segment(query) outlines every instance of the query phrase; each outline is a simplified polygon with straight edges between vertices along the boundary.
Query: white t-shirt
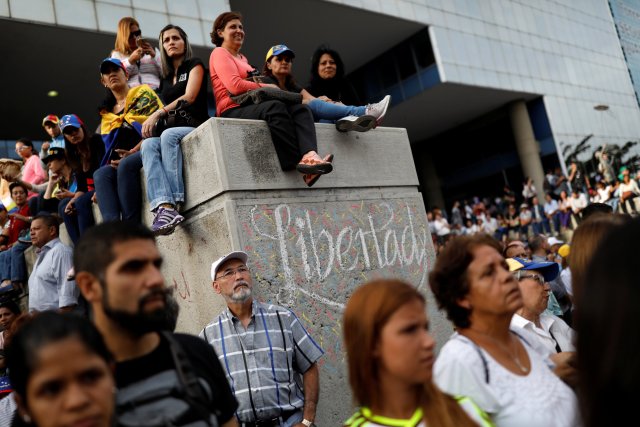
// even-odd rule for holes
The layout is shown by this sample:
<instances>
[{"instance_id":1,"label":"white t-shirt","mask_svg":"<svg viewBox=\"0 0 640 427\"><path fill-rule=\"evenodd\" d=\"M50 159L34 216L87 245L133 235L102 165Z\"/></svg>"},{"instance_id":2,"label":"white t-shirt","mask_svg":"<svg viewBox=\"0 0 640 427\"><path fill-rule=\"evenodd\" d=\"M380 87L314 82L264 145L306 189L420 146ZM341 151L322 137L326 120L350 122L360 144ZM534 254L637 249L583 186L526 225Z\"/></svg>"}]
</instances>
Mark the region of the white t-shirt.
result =
<instances>
[{"instance_id":1,"label":"white t-shirt","mask_svg":"<svg viewBox=\"0 0 640 427\"><path fill-rule=\"evenodd\" d=\"M577 401L574 392L553 373L542 356L527 345L523 343L531 361L531 371L525 376L515 375L493 359L491 355L461 335L455 333L441 350L434 365L434 381L444 391L453 395L462 395L470 397L478 406L489 414L497 427L536 427L545 426L564 427L580 425L578 416ZM483 354L488 374L488 382L486 377L484 363L478 351Z\"/></svg>"},{"instance_id":2,"label":"white t-shirt","mask_svg":"<svg viewBox=\"0 0 640 427\"><path fill-rule=\"evenodd\" d=\"M575 351L575 331L557 316L543 312L540 316L540 320L541 328L537 327L534 323L515 313L511 322L511 328L514 329L518 328L530 332L526 339L530 336L541 344L546 350L548 355L557 353L556 342L562 351Z\"/></svg>"}]
</instances>

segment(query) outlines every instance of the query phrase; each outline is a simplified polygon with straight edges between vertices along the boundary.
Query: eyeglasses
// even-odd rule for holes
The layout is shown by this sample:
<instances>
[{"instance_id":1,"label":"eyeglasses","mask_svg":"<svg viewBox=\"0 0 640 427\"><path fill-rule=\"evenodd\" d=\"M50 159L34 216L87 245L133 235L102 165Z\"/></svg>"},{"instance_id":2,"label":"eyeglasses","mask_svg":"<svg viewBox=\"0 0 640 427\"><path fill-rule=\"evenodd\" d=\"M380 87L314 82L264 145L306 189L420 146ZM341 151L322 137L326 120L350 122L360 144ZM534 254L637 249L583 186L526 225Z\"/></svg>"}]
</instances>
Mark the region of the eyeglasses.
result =
<instances>
[{"instance_id":1,"label":"eyeglasses","mask_svg":"<svg viewBox=\"0 0 640 427\"><path fill-rule=\"evenodd\" d=\"M227 270L219 276L218 276L216 280L223 279L228 279L234 277L235 277L236 273L241 273L239 274L243 275L249 272L249 271L248 267L244 266L242 266L235 269L231 269Z\"/></svg>"},{"instance_id":2,"label":"eyeglasses","mask_svg":"<svg viewBox=\"0 0 640 427\"><path fill-rule=\"evenodd\" d=\"M519 280L528 279L532 279L536 281L541 285L543 285L546 283L544 277L540 274L520 274L520 272L518 272L517 279Z\"/></svg>"},{"instance_id":3,"label":"eyeglasses","mask_svg":"<svg viewBox=\"0 0 640 427\"><path fill-rule=\"evenodd\" d=\"M141 30L136 30L138 31L134 31L130 32L130 34L129 38L136 38L141 36Z\"/></svg>"},{"instance_id":4,"label":"eyeglasses","mask_svg":"<svg viewBox=\"0 0 640 427\"><path fill-rule=\"evenodd\" d=\"M20 153L21 151L26 149L30 147L26 146L20 146L22 147L18 147L15 149L16 153Z\"/></svg>"}]
</instances>

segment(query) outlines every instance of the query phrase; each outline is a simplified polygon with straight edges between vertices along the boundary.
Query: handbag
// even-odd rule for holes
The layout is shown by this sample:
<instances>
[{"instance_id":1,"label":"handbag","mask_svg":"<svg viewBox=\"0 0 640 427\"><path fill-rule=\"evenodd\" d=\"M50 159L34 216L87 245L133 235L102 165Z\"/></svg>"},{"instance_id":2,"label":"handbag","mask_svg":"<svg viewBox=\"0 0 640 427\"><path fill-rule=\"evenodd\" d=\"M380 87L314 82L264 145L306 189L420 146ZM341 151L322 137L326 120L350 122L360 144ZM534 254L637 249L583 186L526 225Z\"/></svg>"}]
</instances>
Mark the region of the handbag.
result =
<instances>
[{"instance_id":1,"label":"handbag","mask_svg":"<svg viewBox=\"0 0 640 427\"><path fill-rule=\"evenodd\" d=\"M230 97L234 103L244 106L255 104L259 104L266 101L277 100L289 105L302 104L302 95L299 93L291 92L271 87L261 87L243 93L238 95L231 95Z\"/></svg>"},{"instance_id":2,"label":"handbag","mask_svg":"<svg viewBox=\"0 0 640 427\"><path fill-rule=\"evenodd\" d=\"M185 100L180 100L175 109L168 111L167 115L159 119L155 124L153 128L152 135L154 137L159 137L165 129L175 127L197 127L202 123L193 117L188 109L190 107L190 103Z\"/></svg>"}]
</instances>

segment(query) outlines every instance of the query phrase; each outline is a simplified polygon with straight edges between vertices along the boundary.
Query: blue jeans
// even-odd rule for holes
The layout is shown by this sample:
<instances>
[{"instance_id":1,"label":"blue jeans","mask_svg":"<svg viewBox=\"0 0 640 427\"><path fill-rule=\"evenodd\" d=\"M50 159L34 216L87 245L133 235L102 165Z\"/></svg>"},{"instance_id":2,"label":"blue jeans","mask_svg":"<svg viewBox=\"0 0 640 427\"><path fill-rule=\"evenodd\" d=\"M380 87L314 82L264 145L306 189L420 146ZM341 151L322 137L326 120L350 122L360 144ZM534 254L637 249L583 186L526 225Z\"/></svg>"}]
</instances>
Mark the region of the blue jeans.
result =
<instances>
[{"instance_id":1,"label":"blue jeans","mask_svg":"<svg viewBox=\"0 0 640 427\"><path fill-rule=\"evenodd\" d=\"M151 210L155 211L162 203L169 203L175 206L179 203L184 202L183 161L182 152L180 144L181 140L195 128L191 127L175 127L164 130L160 137L154 137L145 139L142 144L142 160L146 181L146 190Z\"/></svg>"},{"instance_id":2,"label":"blue jeans","mask_svg":"<svg viewBox=\"0 0 640 427\"><path fill-rule=\"evenodd\" d=\"M9 249L0 253L0 280L5 280L9 279L13 282L19 282L26 283L28 279L27 275L26 264L24 257L24 252L32 245L27 243L17 242Z\"/></svg>"},{"instance_id":3,"label":"blue jeans","mask_svg":"<svg viewBox=\"0 0 640 427\"><path fill-rule=\"evenodd\" d=\"M64 199L59 203L58 213L63 220L70 238L75 245L83 232L95 224L95 220L93 214L92 203L91 199L95 191L89 191L76 199L74 203L75 209L75 213L71 214L72 215L65 214L65 210L71 198Z\"/></svg>"},{"instance_id":4,"label":"blue jeans","mask_svg":"<svg viewBox=\"0 0 640 427\"><path fill-rule=\"evenodd\" d=\"M366 111L366 106L348 106L327 102L319 99L315 99L306 104L312 111L315 121L328 121L332 122L349 115L360 116L364 115Z\"/></svg>"},{"instance_id":5,"label":"blue jeans","mask_svg":"<svg viewBox=\"0 0 640 427\"><path fill-rule=\"evenodd\" d=\"M100 168L94 173L94 183L100 211L105 222L110 221L122 220L140 222L142 206L142 192L140 180L140 170L142 166L141 154L137 152L121 160L117 168L107 165Z\"/></svg>"}]
</instances>

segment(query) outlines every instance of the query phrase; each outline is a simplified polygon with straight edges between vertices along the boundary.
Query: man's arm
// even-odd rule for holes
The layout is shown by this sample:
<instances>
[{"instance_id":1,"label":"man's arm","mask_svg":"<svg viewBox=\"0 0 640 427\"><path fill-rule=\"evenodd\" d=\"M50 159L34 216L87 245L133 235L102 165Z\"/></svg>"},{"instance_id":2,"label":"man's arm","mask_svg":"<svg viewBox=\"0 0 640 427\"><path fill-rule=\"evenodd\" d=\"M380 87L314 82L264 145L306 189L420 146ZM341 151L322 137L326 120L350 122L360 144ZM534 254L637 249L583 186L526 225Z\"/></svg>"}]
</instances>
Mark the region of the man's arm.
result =
<instances>
[{"instance_id":1,"label":"man's arm","mask_svg":"<svg viewBox=\"0 0 640 427\"><path fill-rule=\"evenodd\" d=\"M314 363L303 375L304 403L303 418L310 421L315 421L317 404L319 397L319 369L317 363ZM303 425L301 422L299 425Z\"/></svg>"}]
</instances>

